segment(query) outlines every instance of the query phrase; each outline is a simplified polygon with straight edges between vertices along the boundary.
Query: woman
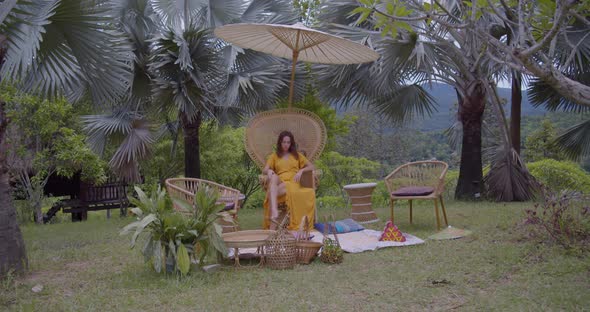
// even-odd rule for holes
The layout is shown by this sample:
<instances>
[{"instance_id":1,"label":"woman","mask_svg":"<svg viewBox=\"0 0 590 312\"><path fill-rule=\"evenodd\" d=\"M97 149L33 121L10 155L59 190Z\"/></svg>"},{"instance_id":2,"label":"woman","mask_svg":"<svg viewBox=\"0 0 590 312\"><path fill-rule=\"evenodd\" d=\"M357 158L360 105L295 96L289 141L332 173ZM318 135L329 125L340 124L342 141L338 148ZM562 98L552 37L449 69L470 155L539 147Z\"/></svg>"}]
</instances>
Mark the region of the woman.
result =
<instances>
[{"instance_id":1,"label":"woman","mask_svg":"<svg viewBox=\"0 0 590 312\"><path fill-rule=\"evenodd\" d=\"M262 173L268 175L269 187L264 205L265 211L264 228L268 228L275 229L277 225L281 220L277 220L278 216L278 202L286 202L290 216L289 230L297 230L301 221L303 216L307 216L311 225L314 221L315 201L315 191L311 188L304 188L299 184L303 172L314 170L314 167L303 154L297 152L296 145L293 134L288 131L284 131L279 134L276 149L276 153L270 154Z\"/></svg>"}]
</instances>

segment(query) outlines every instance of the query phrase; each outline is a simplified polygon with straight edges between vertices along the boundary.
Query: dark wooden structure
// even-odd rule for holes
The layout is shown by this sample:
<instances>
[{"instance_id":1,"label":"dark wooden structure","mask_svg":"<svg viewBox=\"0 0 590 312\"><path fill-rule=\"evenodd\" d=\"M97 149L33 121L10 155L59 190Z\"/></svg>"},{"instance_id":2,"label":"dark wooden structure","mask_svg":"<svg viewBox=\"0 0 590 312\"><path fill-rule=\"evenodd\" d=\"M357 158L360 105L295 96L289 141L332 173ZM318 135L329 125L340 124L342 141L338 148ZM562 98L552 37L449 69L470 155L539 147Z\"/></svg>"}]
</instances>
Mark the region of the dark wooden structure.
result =
<instances>
[{"instance_id":1,"label":"dark wooden structure","mask_svg":"<svg viewBox=\"0 0 590 312\"><path fill-rule=\"evenodd\" d=\"M44 217L44 222L48 222L60 209L65 213L71 213L72 221L79 221L86 220L88 211L109 210L110 217L110 209L119 209L122 216L126 215L129 204L127 197L128 185L124 183L112 179L101 185L94 185L81 182L79 174L70 179L57 176L51 176L44 190L45 194L49 196L69 196L70 198L61 200L54 204Z\"/></svg>"}]
</instances>

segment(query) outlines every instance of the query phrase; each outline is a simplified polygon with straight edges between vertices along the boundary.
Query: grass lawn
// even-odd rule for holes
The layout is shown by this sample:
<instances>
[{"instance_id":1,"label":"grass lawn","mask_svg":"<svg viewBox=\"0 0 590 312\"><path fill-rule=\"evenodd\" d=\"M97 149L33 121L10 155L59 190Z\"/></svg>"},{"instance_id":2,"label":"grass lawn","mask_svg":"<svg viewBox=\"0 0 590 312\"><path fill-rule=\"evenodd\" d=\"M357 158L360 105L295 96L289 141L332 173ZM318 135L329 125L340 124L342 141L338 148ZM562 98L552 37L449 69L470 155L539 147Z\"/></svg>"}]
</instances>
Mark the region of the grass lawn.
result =
<instances>
[{"instance_id":1,"label":"grass lawn","mask_svg":"<svg viewBox=\"0 0 590 312\"><path fill-rule=\"evenodd\" d=\"M108 221L102 213L90 214L88 222L78 223L65 222L43 226L27 225L23 227L31 271L26 276L0 281L0 310L89 311L135 310L160 311L210 311L229 310L234 311L303 310L350 311L487 310L514 311L562 310L573 311L590 309L590 256L568 255L562 248L525 240L517 225L523 217L523 208L531 204L460 203L448 201L447 208L450 222L453 226L473 230L473 236L453 241L427 241L423 245L386 249L358 254L346 254L341 265L326 265L318 261L286 271L253 268L235 269L229 266L213 273L194 272L182 280L157 274L145 264L139 249L129 250L129 237L119 237L118 232L131 218L121 219L116 215ZM396 222L401 229L424 239L435 232L434 213L430 203L424 203L414 208L414 225L408 223L408 208L398 205ZM243 229L257 228L261 222L261 210L243 210L239 216ZM334 212L337 218L346 217L346 209L336 211L320 211L320 215ZM387 218L389 211L384 208L376 210L383 221ZM44 288L40 293L31 292L31 288L39 283Z\"/></svg>"}]
</instances>

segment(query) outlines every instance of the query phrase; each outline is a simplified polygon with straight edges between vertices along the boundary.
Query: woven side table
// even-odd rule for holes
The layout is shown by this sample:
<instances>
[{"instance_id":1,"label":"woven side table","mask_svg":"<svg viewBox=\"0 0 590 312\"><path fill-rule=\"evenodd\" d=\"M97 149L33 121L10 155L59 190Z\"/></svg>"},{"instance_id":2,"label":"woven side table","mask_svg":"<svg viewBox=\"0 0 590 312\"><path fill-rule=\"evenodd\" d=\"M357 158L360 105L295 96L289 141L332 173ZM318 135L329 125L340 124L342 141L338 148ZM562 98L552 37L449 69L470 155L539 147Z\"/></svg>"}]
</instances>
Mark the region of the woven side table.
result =
<instances>
[{"instance_id":1,"label":"woven side table","mask_svg":"<svg viewBox=\"0 0 590 312\"><path fill-rule=\"evenodd\" d=\"M358 184L353 184L344 186L344 189L349 196L349 201L351 204L351 218L361 224L373 223L379 221L379 219L372 208L372 193L377 185L376 183L362 183Z\"/></svg>"}]
</instances>

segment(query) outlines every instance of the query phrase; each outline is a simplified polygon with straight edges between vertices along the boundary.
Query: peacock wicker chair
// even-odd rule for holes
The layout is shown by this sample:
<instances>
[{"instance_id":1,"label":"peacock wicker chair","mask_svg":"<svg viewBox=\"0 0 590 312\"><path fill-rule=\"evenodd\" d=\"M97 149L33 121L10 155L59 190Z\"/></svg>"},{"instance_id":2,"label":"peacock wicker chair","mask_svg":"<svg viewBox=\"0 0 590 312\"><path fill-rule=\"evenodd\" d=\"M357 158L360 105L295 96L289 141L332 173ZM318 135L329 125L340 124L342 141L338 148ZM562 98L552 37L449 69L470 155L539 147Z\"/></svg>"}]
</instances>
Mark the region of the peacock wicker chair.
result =
<instances>
[{"instance_id":1,"label":"peacock wicker chair","mask_svg":"<svg viewBox=\"0 0 590 312\"><path fill-rule=\"evenodd\" d=\"M234 222L228 222L220 218L218 222L222 227L224 233L236 231L238 230L237 221L237 216L240 206L240 191L211 181L193 178L168 178L165 182L167 192L174 203L174 207L177 211L186 212L175 202L179 200L194 206L196 192L202 189L214 189L219 195L218 202L226 205L225 211L234 217Z\"/></svg>"},{"instance_id":2,"label":"peacock wicker chair","mask_svg":"<svg viewBox=\"0 0 590 312\"><path fill-rule=\"evenodd\" d=\"M438 201L440 201L442 211L445 223L448 227L447 217L442 195L444 190L445 176L449 165L441 161L420 161L405 164L397 168L385 178L385 183L387 187L390 198L391 221L394 222L394 202L397 200L409 200L410 223L412 223L412 201L418 199L425 199L434 201L435 212L437 227L440 231L440 222L438 206Z\"/></svg>"},{"instance_id":3,"label":"peacock wicker chair","mask_svg":"<svg viewBox=\"0 0 590 312\"><path fill-rule=\"evenodd\" d=\"M327 139L327 132L324 124L320 118L313 113L306 110L294 108L289 109L277 109L263 112L256 115L250 120L246 128L245 135L245 142L246 150L251 158L261 170L264 168L268 156L275 151L276 141L280 133L286 130L292 132L295 138L297 145L297 150L305 155L311 163L318 159L325 146ZM303 187L317 188L318 183L321 173L318 169L311 172L306 172L302 175L300 183ZM268 180L266 175L260 175L259 180L264 190L268 191ZM287 211L287 207L283 204L278 206L280 214L278 219L281 220Z\"/></svg>"}]
</instances>

